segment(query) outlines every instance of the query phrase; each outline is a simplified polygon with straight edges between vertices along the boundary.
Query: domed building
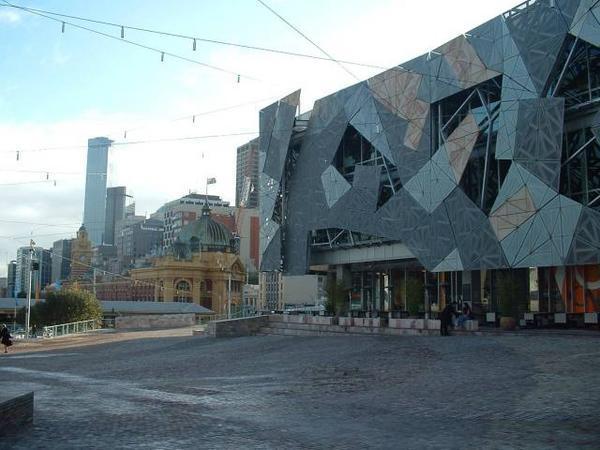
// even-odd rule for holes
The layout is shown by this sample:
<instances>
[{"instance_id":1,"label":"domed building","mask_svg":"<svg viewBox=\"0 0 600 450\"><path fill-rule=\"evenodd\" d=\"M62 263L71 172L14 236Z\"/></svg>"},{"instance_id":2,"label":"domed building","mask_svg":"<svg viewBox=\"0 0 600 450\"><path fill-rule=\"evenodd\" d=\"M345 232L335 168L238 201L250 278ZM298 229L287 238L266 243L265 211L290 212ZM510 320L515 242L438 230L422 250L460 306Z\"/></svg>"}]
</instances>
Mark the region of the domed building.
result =
<instances>
[{"instance_id":1,"label":"domed building","mask_svg":"<svg viewBox=\"0 0 600 450\"><path fill-rule=\"evenodd\" d=\"M154 259L151 267L134 269L130 272L133 279L155 285L155 301L166 302L173 301L180 302L197 303L219 314L227 313L229 295L232 307L241 306L242 289L245 279L245 269L236 251L237 241L226 226L214 220L211 216L209 206L205 205L200 218L184 227L166 255Z\"/></svg>"}]
</instances>

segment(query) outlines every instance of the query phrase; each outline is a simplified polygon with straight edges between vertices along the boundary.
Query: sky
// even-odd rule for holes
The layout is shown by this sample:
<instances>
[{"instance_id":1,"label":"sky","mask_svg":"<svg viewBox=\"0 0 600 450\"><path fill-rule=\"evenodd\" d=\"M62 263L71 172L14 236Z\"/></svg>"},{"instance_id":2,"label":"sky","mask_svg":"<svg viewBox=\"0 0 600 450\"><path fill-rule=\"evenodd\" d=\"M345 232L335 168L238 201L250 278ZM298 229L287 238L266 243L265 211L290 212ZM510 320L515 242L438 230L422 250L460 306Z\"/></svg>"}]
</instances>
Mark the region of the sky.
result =
<instances>
[{"instance_id":1,"label":"sky","mask_svg":"<svg viewBox=\"0 0 600 450\"><path fill-rule=\"evenodd\" d=\"M124 185L133 196L138 214L151 214L163 204L195 190L203 192L207 176L218 180L208 191L235 203L235 148L257 136L259 109L296 90L301 89L301 112L312 109L313 101L357 82L335 62L273 54L234 47L197 42L195 52L192 41L125 29L125 39L227 70L221 71L164 55L122 42L119 28L67 19L54 21L17 9L0 5L0 276L6 276L6 263L15 258L17 249L32 240L48 249L57 239L72 238L82 221L87 138L105 135L120 144L110 149L108 186ZM435 48L516 5L516 0L303 0L263 0L334 58L387 68L398 65ZM181 0L170 2L156 0L58 1L9 0L12 4L135 27L294 52L323 56L317 49L256 0ZM359 80L370 78L384 69L345 65ZM62 33L62 20L117 37L112 39L66 24ZM179 140L174 139L217 135L221 137Z\"/></svg>"}]
</instances>

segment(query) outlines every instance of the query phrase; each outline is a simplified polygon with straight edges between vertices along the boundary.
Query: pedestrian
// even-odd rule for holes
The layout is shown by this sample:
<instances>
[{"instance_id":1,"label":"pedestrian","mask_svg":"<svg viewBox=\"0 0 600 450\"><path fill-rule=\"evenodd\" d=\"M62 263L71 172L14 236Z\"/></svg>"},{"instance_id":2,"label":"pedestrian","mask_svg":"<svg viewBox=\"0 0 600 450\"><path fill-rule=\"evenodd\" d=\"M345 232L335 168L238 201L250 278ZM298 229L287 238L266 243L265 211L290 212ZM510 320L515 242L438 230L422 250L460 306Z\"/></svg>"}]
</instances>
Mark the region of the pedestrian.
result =
<instances>
[{"instance_id":1,"label":"pedestrian","mask_svg":"<svg viewBox=\"0 0 600 450\"><path fill-rule=\"evenodd\" d=\"M8 353L8 349L12 344L11 336L9 331L5 324L2 324L0 331L0 342L4 345L5 349L4 353Z\"/></svg>"},{"instance_id":2,"label":"pedestrian","mask_svg":"<svg viewBox=\"0 0 600 450\"><path fill-rule=\"evenodd\" d=\"M440 331L442 336L449 336L448 327L452 322L453 317L454 313L454 309L451 303L447 303L440 315Z\"/></svg>"},{"instance_id":3,"label":"pedestrian","mask_svg":"<svg viewBox=\"0 0 600 450\"><path fill-rule=\"evenodd\" d=\"M37 328L35 324L32 326L31 333L31 337L32 337L36 338L37 336Z\"/></svg>"},{"instance_id":4,"label":"pedestrian","mask_svg":"<svg viewBox=\"0 0 600 450\"><path fill-rule=\"evenodd\" d=\"M472 319L472 314L470 306L466 303L465 303L462 309L462 313L459 317L457 321L457 327L459 327L464 328L465 324L466 321Z\"/></svg>"}]
</instances>

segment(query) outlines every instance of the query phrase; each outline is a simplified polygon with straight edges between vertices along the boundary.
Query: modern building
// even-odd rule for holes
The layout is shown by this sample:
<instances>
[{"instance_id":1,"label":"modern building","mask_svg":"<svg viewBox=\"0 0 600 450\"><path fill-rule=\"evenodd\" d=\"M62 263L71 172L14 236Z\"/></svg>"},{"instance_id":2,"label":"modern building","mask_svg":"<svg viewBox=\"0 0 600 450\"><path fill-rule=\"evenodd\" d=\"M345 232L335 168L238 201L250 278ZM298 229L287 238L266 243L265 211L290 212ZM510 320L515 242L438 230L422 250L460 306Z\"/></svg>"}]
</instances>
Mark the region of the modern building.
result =
<instances>
[{"instance_id":1,"label":"modern building","mask_svg":"<svg viewBox=\"0 0 600 450\"><path fill-rule=\"evenodd\" d=\"M245 268L235 252L233 236L225 226L211 218L210 208L205 206L199 219L183 228L167 255L155 258L151 266L131 270L131 277L140 285L150 285L154 287L154 300L161 302L173 302L196 303L219 314L227 313L229 303L234 309L242 305L242 286L245 280Z\"/></svg>"},{"instance_id":2,"label":"modern building","mask_svg":"<svg viewBox=\"0 0 600 450\"><path fill-rule=\"evenodd\" d=\"M103 243L107 245L115 245L119 229L119 224L126 218L126 197L128 197L125 186L119 186L115 187L109 187L106 192L105 226L104 229Z\"/></svg>"},{"instance_id":3,"label":"modern building","mask_svg":"<svg viewBox=\"0 0 600 450\"><path fill-rule=\"evenodd\" d=\"M8 278L6 277L0 277L0 296L1 298L5 298L7 297L8 287Z\"/></svg>"},{"instance_id":4,"label":"modern building","mask_svg":"<svg viewBox=\"0 0 600 450\"><path fill-rule=\"evenodd\" d=\"M8 263L7 268L7 297L16 297L17 294L16 289L16 279L17 265L16 260L13 260Z\"/></svg>"},{"instance_id":5,"label":"modern building","mask_svg":"<svg viewBox=\"0 0 600 450\"><path fill-rule=\"evenodd\" d=\"M530 0L423 55L317 101L307 122L298 118L299 90L260 111L260 155L261 270L273 274L301 275L325 269L329 277L349 290L351 309L375 312L405 310L418 292L421 312L429 314L450 301L471 302L474 310L502 313L501 291L515 287L513 302L520 312L597 313L600 309L600 13L600 6L590 0Z\"/></svg>"},{"instance_id":6,"label":"modern building","mask_svg":"<svg viewBox=\"0 0 600 450\"><path fill-rule=\"evenodd\" d=\"M242 303L247 310L252 311L257 311L259 308L259 300L260 294L259 285L245 284L242 288Z\"/></svg>"},{"instance_id":7,"label":"modern building","mask_svg":"<svg viewBox=\"0 0 600 450\"><path fill-rule=\"evenodd\" d=\"M284 309L283 296L283 274L279 271L264 271L259 273L259 297L258 301L260 310L267 311L281 311Z\"/></svg>"},{"instance_id":8,"label":"modern building","mask_svg":"<svg viewBox=\"0 0 600 450\"><path fill-rule=\"evenodd\" d=\"M102 243L105 227L107 172L108 154L112 141L104 137L98 137L88 140L84 209L83 224L88 231L90 239L93 245L98 245Z\"/></svg>"},{"instance_id":9,"label":"modern building","mask_svg":"<svg viewBox=\"0 0 600 450\"><path fill-rule=\"evenodd\" d=\"M253 208L258 208L258 192L259 188L258 181L258 166L259 160L258 155L259 139L256 138L237 148L236 169L236 198L235 203L236 207Z\"/></svg>"},{"instance_id":10,"label":"modern building","mask_svg":"<svg viewBox=\"0 0 600 450\"><path fill-rule=\"evenodd\" d=\"M123 268L131 268L135 266L137 260L151 254L152 252L162 248L162 243L164 231L164 222L158 219L149 218L129 224L123 227L120 235L117 240L117 254Z\"/></svg>"},{"instance_id":11,"label":"modern building","mask_svg":"<svg viewBox=\"0 0 600 450\"><path fill-rule=\"evenodd\" d=\"M259 243L260 235L260 220L258 208L248 208L240 207L236 208L234 226L234 232L237 236L239 240L239 255L248 272L254 273L258 272L260 261Z\"/></svg>"},{"instance_id":12,"label":"modern building","mask_svg":"<svg viewBox=\"0 0 600 450\"><path fill-rule=\"evenodd\" d=\"M17 296L20 293L27 293L30 285L30 261L38 264L32 264L34 268L31 284L31 292L32 298L39 298L41 291L50 283L52 264L51 252L40 247L33 247L33 254L29 255L31 247L25 246L18 248L17 253L15 279L15 291Z\"/></svg>"},{"instance_id":13,"label":"modern building","mask_svg":"<svg viewBox=\"0 0 600 450\"><path fill-rule=\"evenodd\" d=\"M228 201L222 200L219 196L211 195L203 195L195 193L191 193L176 200L164 204L152 217L163 220L164 224L163 249L167 249L172 246L183 227L195 221L200 217L205 204L211 208L213 218L218 220L218 216L224 216L224 222L230 216L234 215L234 208L230 207Z\"/></svg>"},{"instance_id":14,"label":"modern building","mask_svg":"<svg viewBox=\"0 0 600 450\"><path fill-rule=\"evenodd\" d=\"M71 248L73 239L61 239L53 243L52 252L52 258L51 283L55 283L69 278L71 265Z\"/></svg>"}]
</instances>

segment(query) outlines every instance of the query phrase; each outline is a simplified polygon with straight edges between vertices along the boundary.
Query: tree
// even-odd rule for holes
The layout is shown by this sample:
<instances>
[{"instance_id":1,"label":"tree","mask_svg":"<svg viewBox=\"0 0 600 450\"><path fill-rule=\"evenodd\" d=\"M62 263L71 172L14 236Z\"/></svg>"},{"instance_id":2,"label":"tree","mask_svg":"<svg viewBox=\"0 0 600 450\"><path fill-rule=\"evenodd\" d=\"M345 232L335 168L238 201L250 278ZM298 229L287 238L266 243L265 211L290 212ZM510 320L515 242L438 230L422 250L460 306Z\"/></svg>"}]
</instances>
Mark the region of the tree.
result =
<instances>
[{"instance_id":1,"label":"tree","mask_svg":"<svg viewBox=\"0 0 600 450\"><path fill-rule=\"evenodd\" d=\"M44 326L88 320L98 320L102 318L102 311L100 303L94 295L90 292L78 289L63 289L58 291L49 292L45 301L35 304L31 309L31 324L35 324L38 326ZM23 307L19 312L18 317L21 322L24 322L26 311Z\"/></svg>"},{"instance_id":2,"label":"tree","mask_svg":"<svg viewBox=\"0 0 600 450\"><path fill-rule=\"evenodd\" d=\"M424 309L424 284L420 277L412 276L407 279L406 284L406 290L407 308L410 316L416 316L420 310Z\"/></svg>"},{"instance_id":3,"label":"tree","mask_svg":"<svg viewBox=\"0 0 600 450\"><path fill-rule=\"evenodd\" d=\"M326 287L327 295L326 311L330 314L337 315L341 315L348 311L348 291L341 282L329 282Z\"/></svg>"},{"instance_id":4,"label":"tree","mask_svg":"<svg viewBox=\"0 0 600 450\"><path fill-rule=\"evenodd\" d=\"M499 313L505 317L511 317L518 319L520 313L527 310L528 293L527 278L528 273L527 269L510 269L508 270L498 270L496 276L496 282L499 305Z\"/></svg>"}]
</instances>

